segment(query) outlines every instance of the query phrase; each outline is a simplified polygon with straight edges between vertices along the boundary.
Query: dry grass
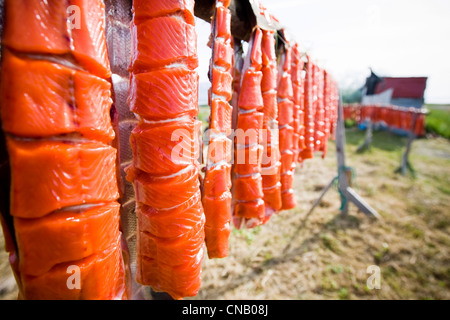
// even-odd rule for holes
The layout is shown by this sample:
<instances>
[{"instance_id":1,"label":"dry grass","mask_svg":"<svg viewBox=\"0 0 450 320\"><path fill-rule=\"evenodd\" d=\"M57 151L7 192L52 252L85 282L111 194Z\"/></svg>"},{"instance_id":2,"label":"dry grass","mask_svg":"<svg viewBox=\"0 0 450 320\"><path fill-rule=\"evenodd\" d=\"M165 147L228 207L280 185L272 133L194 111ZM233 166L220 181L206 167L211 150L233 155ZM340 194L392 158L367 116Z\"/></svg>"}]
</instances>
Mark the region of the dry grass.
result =
<instances>
[{"instance_id":1,"label":"dry grass","mask_svg":"<svg viewBox=\"0 0 450 320\"><path fill-rule=\"evenodd\" d=\"M219 260L204 259L202 287L196 299L450 299L450 145L449 141L441 138L414 141L411 161L416 171L416 177L398 175L393 172L400 162L400 156L406 139L376 131L372 148L364 154L355 154L356 147L363 139L363 132L352 129L347 132L348 142L347 153L349 165L354 167L357 174L355 188L383 217L383 221L374 221L367 218L351 204L348 217L340 217L340 202L338 193L333 189L328 192L319 206L308 217L307 212L322 190L336 174L335 154L331 144L329 156L324 161L318 158L308 162L297 172L296 185L299 206L294 210L274 216L267 225L251 230L233 230L230 240L230 254L227 258ZM6 300L17 296L10 273L6 253L0 252L0 296ZM381 290L369 290L365 284L369 275L365 272L369 265L378 265L381 269Z\"/></svg>"}]
</instances>

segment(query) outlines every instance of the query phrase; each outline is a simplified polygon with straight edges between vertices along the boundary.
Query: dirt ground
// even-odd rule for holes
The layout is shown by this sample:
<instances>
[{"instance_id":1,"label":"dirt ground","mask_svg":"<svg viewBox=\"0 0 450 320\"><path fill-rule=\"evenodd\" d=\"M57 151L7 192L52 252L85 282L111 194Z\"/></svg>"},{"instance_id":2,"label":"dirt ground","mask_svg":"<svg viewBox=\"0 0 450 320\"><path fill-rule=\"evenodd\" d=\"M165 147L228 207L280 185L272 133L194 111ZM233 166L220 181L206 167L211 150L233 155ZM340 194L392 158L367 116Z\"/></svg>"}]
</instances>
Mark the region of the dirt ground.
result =
<instances>
[{"instance_id":1,"label":"dirt ground","mask_svg":"<svg viewBox=\"0 0 450 320\"><path fill-rule=\"evenodd\" d=\"M340 198L336 189L330 189L320 204L311 214L307 213L324 188L336 174L336 162L334 146L331 142L329 156L323 161L319 156L305 163L303 168L298 168L295 182L298 204L297 209L275 215L266 225L250 230L233 230L230 240L230 253L227 258L216 260L203 259L202 288L194 299L450 299L450 141L440 138L421 139L414 142L410 160L415 170L415 176L409 175L404 177L394 173L407 140L384 132L375 132L371 149L361 154L356 154L356 148L363 141L364 133L356 129L347 129L347 165L354 168L354 188L383 218L379 221L369 219L351 204L348 217L340 216ZM0 242L0 299L11 299L17 298L17 290L8 265L7 256ZM366 283L371 273L366 272L370 266L380 267L380 289L370 289Z\"/></svg>"}]
</instances>

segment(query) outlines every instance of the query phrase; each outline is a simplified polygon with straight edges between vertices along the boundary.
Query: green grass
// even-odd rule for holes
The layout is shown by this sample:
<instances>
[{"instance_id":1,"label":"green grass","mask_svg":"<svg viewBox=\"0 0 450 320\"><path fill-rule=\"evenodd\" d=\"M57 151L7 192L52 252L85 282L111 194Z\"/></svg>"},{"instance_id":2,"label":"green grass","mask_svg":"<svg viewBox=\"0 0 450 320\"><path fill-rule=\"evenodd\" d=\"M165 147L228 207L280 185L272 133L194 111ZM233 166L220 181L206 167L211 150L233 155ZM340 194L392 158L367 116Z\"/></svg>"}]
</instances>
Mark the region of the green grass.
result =
<instances>
[{"instance_id":1,"label":"green grass","mask_svg":"<svg viewBox=\"0 0 450 320\"><path fill-rule=\"evenodd\" d=\"M446 106L440 106L428 105L427 107L430 112L426 118L426 128L427 132L431 132L442 136L450 140L450 106L444 107Z\"/></svg>"},{"instance_id":2,"label":"green grass","mask_svg":"<svg viewBox=\"0 0 450 320\"><path fill-rule=\"evenodd\" d=\"M205 129L208 125L209 118L210 114L210 110L209 106L205 105L201 105L200 107L199 105L199 110L198 119L203 122L203 126Z\"/></svg>"}]
</instances>

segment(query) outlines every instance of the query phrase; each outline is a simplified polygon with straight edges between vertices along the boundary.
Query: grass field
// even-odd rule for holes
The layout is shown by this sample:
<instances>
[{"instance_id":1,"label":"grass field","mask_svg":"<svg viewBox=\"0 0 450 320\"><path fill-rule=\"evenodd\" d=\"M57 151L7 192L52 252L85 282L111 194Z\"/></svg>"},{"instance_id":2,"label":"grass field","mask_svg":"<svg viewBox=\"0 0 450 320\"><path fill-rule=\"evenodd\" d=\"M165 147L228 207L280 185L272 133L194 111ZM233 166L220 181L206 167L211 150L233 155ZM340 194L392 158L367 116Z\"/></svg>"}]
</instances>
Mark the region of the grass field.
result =
<instances>
[{"instance_id":1,"label":"grass field","mask_svg":"<svg viewBox=\"0 0 450 320\"><path fill-rule=\"evenodd\" d=\"M356 154L356 148L364 140L364 132L352 128L347 130L347 165L352 166L356 172L354 187L363 198L384 217L381 221L375 221L367 218L351 204L348 217L340 216L340 201L338 193L333 189L328 192L319 206L308 216L308 211L323 189L336 174L336 161L333 142L328 157L324 160L316 157L297 170L295 184L298 202L297 209L275 215L266 225L251 230L233 230L230 240L230 254L226 259L215 260L203 259L202 289L194 299L450 299L450 141L441 137L415 140L410 159L416 172L415 176L402 176L394 173L399 163L407 139L384 132L374 132L372 147L366 153ZM0 243L0 296L4 299L14 299L17 293L7 260ZM381 273L381 288L370 290L366 284L368 277L367 268L372 265L379 266Z\"/></svg>"},{"instance_id":2,"label":"grass field","mask_svg":"<svg viewBox=\"0 0 450 320\"><path fill-rule=\"evenodd\" d=\"M450 140L450 105L427 105L426 107L431 112L427 115L426 124L426 128L428 132L434 133L442 136Z\"/></svg>"}]
</instances>

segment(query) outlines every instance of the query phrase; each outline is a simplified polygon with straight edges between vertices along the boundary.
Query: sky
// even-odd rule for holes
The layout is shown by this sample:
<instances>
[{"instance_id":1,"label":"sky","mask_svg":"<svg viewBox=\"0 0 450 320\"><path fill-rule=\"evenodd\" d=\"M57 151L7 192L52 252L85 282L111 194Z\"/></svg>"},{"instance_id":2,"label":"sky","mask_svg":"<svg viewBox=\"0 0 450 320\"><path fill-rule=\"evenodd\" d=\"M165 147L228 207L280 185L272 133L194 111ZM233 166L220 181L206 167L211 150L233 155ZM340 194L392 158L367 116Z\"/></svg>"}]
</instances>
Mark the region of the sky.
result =
<instances>
[{"instance_id":1,"label":"sky","mask_svg":"<svg viewBox=\"0 0 450 320\"><path fill-rule=\"evenodd\" d=\"M421 76L428 77L425 99L426 103L450 103L450 0L274 0L259 0L263 5L284 25L291 35L316 63L325 68L331 73L343 88L357 88L363 85L366 77L370 74L370 68L380 76L406 77ZM197 19L198 43L200 66L198 70L202 82L208 82L207 73L211 51L206 45L210 32L210 24Z\"/></svg>"}]
</instances>

